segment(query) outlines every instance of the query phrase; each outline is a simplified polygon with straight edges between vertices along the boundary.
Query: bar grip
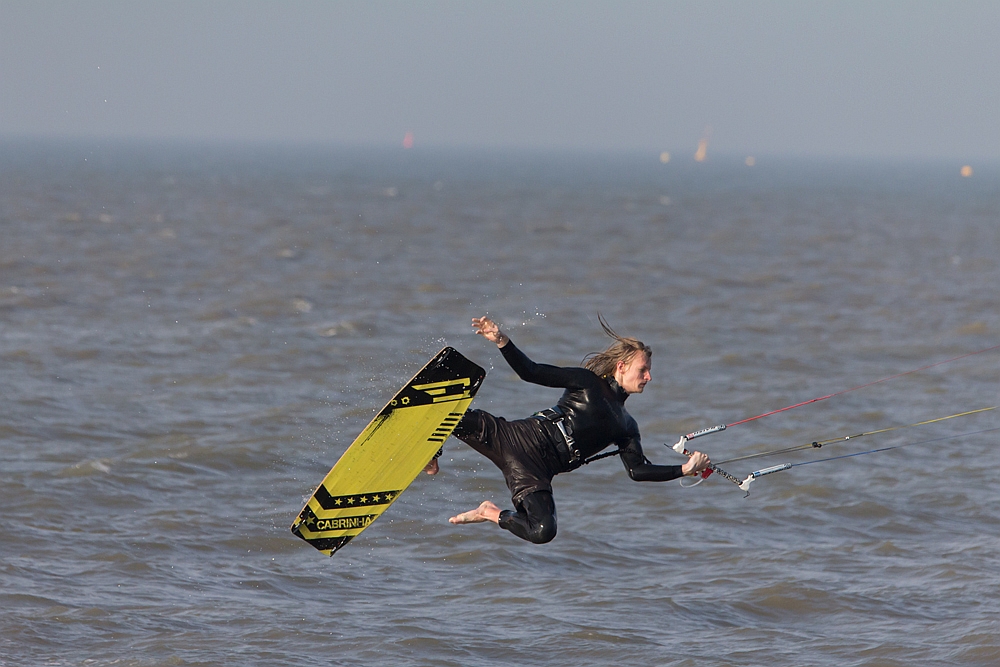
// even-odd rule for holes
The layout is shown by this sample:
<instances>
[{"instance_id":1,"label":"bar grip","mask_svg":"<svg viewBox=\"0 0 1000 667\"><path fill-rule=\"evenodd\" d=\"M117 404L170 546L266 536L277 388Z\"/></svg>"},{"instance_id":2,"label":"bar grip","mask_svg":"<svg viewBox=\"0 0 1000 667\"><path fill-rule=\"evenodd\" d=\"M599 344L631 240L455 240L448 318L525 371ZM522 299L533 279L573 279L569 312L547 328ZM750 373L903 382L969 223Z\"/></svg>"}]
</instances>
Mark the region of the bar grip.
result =
<instances>
[{"instance_id":1,"label":"bar grip","mask_svg":"<svg viewBox=\"0 0 1000 667\"><path fill-rule=\"evenodd\" d=\"M684 439L691 440L706 435L723 431L728 427L724 423L716 426L706 428L686 435Z\"/></svg>"}]
</instances>

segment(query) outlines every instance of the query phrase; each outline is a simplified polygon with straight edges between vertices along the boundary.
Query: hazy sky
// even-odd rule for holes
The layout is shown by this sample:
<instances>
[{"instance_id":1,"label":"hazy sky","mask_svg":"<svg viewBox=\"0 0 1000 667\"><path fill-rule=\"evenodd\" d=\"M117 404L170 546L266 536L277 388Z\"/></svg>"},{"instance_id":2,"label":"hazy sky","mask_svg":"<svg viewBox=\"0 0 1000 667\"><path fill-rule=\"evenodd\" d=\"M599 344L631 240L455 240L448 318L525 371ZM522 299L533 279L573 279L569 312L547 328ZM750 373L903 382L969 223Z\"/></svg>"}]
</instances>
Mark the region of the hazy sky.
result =
<instances>
[{"instance_id":1,"label":"hazy sky","mask_svg":"<svg viewBox=\"0 0 1000 667\"><path fill-rule=\"evenodd\" d=\"M710 126L710 153L939 157L959 160L1000 159L1000 2L845 1L841 2L478 2L474 0L425 2L185 2L0 0L0 137L121 137L402 144L405 132L412 131L415 146L458 146L665 150L689 156Z\"/></svg>"}]
</instances>

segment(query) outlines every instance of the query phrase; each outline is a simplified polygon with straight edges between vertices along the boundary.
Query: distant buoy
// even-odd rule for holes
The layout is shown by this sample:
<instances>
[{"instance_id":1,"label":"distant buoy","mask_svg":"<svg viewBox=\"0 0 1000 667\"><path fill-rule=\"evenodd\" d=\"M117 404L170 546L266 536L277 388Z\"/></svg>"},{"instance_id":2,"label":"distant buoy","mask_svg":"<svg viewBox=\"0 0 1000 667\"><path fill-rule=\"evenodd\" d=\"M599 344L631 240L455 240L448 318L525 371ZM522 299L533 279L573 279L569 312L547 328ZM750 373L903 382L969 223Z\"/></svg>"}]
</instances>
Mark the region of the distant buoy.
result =
<instances>
[{"instance_id":1,"label":"distant buoy","mask_svg":"<svg viewBox=\"0 0 1000 667\"><path fill-rule=\"evenodd\" d=\"M666 164L670 161L670 157L671 157L669 152L663 151L665 152L661 152L659 159L662 164Z\"/></svg>"},{"instance_id":2,"label":"distant buoy","mask_svg":"<svg viewBox=\"0 0 1000 667\"><path fill-rule=\"evenodd\" d=\"M748 156L745 160L745 162L746 166L751 167L755 166L756 162L755 158L752 156Z\"/></svg>"},{"instance_id":3,"label":"distant buoy","mask_svg":"<svg viewBox=\"0 0 1000 667\"><path fill-rule=\"evenodd\" d=\"M707 139L701 139L698 144L698 147L694 156L695 162L704 162L707 156L707 147L708 143Z\"/></svg>"},{"instance_id":4,"label":"distant buoy","mask_svg":"<svg viewBox=\"0 0 1000 667\"><path fill-rule=\"evenodd\" d=\"M966 165L961 168L960 173L962 177L971 177L973 174L973 170L970 165Z\"/></svg>"},{"instance_id":5,"label":"distant buoy","mask_svg":"<svg viewBox=\"0 0 1000 667\"><path fill-rule=\"evenodd\" d=\"M698 147L694 156L695 161L700 163L705 161L707 157L707 149L712 130L711 126L706 126L702 137L698 144Z\"/></svg>"}]
</instances>

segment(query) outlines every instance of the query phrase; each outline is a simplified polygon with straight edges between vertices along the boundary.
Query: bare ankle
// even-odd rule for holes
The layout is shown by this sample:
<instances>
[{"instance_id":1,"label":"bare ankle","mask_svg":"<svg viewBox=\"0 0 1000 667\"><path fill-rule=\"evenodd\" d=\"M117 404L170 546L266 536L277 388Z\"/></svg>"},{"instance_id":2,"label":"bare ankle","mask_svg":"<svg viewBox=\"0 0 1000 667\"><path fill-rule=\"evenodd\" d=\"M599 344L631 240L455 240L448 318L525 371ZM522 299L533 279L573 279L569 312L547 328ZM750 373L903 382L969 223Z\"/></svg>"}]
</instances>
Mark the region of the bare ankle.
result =
<instances>
[{"instance_id":1,"label":"bare ankle","mask_svg":"<svg viewBox=\"0 0 1000 667\"><path fill-rule=\"evenodd\" d=\"M487 520L496 523L499 521L499 516L501 511L499 507L490 501L484 501L478 509L479 513Z\"/></svg>"}]
</instances>

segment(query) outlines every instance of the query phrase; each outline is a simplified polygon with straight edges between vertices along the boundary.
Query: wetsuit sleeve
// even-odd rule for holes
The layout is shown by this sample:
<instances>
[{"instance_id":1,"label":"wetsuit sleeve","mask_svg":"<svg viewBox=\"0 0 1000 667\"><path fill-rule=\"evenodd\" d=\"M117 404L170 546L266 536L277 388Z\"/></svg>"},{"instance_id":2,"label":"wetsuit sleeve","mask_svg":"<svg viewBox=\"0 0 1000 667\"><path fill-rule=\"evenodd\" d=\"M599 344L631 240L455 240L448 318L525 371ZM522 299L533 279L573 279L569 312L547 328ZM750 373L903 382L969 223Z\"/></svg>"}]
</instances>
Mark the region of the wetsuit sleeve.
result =
<instances>
[{"instance_id":1,"label":"wetsuit sleeve","mask_svg":"<svg viewBox=\"0 0 1000 667\"><path fill-rule=\"evenodd\" d=\"M620 457L631 479L638 482L651 481L669 481L683 476L682 465L658 465L650 463L643 453L638 434L637 433L630 435L626 444L622 447Z\"/></svg>"},{"instance_id":2,"label":"wetsuit sleeve","mask_svg":"<svg viewBox=\"0 0 1000 667\"><path fill-rule=\"evenodd\" d=\"M561 367L536 363L530 359L514 345L513 341L508 338L508 342L500 350L509 365L521 379L531 383L554 388L579 389L587 388L600 379L594 373L585 368Z\"/></svg>"}]
</instances>

